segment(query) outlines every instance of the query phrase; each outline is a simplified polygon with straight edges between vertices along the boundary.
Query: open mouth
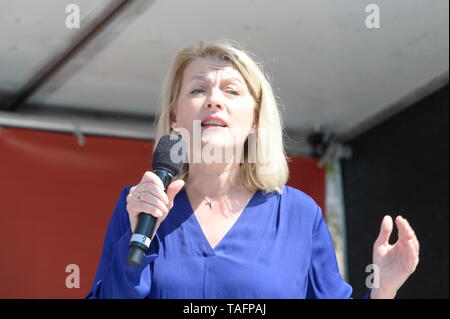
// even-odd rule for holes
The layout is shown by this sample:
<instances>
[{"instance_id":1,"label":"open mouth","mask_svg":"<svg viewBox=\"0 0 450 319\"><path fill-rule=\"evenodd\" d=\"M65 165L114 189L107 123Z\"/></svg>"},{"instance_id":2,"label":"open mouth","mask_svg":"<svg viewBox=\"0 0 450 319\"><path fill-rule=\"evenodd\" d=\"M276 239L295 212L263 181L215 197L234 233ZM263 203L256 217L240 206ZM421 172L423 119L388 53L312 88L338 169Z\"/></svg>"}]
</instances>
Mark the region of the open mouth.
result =
<instances>
[{"instance_id":1,"label":"open mouth","mask_svg":"<svg viewBox=\"0 0 450 319\"><path fill-rule=\"evenodd\" d=\"M224 128L228 126L223 122L219 120L207 120L203 122L202 121L201 126L207 128L214 128L212 127L220 128Z\"/></svg>"}]
</instances>

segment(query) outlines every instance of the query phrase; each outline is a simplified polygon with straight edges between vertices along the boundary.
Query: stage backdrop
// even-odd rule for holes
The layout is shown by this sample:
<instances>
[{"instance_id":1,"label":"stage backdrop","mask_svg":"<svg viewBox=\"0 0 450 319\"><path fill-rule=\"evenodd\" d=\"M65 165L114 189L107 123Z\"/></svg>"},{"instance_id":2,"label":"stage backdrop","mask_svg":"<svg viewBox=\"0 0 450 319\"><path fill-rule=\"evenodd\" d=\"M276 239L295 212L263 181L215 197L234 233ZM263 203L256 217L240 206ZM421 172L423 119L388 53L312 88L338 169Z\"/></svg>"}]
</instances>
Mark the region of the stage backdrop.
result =
<instances>
[{"instance_id":1,"label":"stage backdrop","mask_svg":"<svg viewBox=\"0 0 450 319\"><path fill-rule=\"evenodd\" d=\"M80 147L74 135L41 131L2 127L0 133L0 298L83 298L90 289L98 263L108 222L122 188L138 182L145 171L150 169L152 142L128 139L87 136L85 145ZM288 184L300 189L315 199L325 213L325 170L317 167L316 160L308 158L290 157L291 177ZM80 288L67 288L66 279L74 274L72 268L65 270L68 265L79 266Z\"/></svg>"}]
</instances>

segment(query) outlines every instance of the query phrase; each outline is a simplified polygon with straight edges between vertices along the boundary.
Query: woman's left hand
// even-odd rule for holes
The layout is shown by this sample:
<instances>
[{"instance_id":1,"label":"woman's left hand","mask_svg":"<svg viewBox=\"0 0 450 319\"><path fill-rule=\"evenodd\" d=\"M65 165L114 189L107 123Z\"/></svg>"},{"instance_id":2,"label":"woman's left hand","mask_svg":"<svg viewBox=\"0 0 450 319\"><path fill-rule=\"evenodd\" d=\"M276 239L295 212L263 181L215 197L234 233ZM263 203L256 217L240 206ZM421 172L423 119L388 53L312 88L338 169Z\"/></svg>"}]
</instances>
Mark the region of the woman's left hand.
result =
<instances>
[{"instance_id":1,"label":"woman's left hand","mask_svg":"<svg viewBox=\"0 0 450 319\"><path fill-rule=\"evenodd\" d=\"M394 245L389 244L389 239L393 229L393 222L391 216L385 216L382 222L379 236L375 242L373 248L373 264L378 266L379 274L379 288L373 287L371 294L371 298L394 298L398 290L404 283L410 275L414 272L419 261L419 243L413 230L406 219L398 215L395 221L398 231L398 240Z\"/></svg>"}]
</instances>

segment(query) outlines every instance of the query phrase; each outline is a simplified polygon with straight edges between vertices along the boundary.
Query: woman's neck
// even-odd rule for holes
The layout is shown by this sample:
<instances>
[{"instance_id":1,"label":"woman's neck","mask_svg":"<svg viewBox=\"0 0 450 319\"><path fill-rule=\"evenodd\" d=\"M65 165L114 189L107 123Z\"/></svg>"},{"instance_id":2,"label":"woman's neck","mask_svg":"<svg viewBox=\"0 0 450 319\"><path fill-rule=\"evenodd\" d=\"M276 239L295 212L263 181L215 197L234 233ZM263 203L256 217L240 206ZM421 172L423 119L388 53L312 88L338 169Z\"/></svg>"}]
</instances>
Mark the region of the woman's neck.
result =
<instances>
[{"instance_id":1,"label":"woman's neck","mask_svg":"<svg viewBox=\"0 0 450 319\"><path fill-rule=\"evenodd\" d=\"M239 164L237 163L226 164L218 163L209 164L201 163L189 163L189 174L186 183L187 187L191 187L204 196L213 197L228 193L231 190L244 188L240 180Z\"/></svg>"}]
</instances>

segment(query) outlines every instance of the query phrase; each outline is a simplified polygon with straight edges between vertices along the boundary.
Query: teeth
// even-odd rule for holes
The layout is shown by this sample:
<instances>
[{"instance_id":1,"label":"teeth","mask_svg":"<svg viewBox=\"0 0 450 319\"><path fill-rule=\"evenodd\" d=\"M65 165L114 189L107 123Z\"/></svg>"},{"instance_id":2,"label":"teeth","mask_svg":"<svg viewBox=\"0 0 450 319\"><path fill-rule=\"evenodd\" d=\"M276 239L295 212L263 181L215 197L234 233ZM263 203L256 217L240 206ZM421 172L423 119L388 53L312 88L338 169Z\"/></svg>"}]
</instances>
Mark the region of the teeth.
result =
<instances>
[{"instance_id":1,"label":"teeth","mask_svg":"<svg viewBox=\"0 0 450 319\"><path fill-rule=\"evenodd\" d=\"M224 126L226 125L222 122L218 120L209 120L204 122L201 124L205 126L208 125L215 125Z\"/></svg>"}]
</instances>

